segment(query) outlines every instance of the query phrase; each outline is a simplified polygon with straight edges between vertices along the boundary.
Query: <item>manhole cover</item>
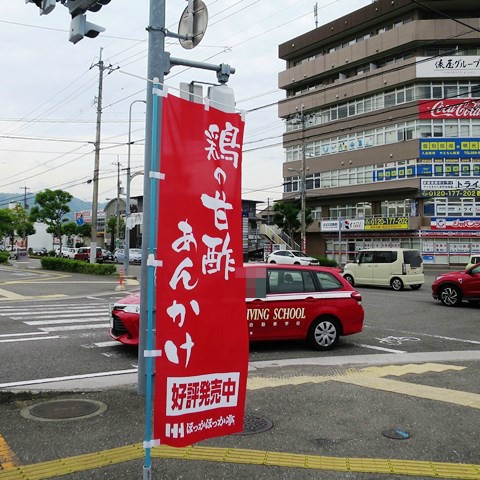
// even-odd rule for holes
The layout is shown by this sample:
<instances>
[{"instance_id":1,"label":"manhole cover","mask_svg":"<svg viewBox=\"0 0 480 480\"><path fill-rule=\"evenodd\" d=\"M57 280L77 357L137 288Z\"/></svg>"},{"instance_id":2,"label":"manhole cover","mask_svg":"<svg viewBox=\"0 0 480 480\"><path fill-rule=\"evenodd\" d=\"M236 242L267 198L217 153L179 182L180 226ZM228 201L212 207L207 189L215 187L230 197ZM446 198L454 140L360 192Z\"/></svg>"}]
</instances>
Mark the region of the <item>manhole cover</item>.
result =
<instances>
[{"instance_id":1,"label":"manhole cover","mask_svg":"<svg viewBox=\"0 0 480 480\"><path fill-rule=\"evenodd\" d=\"M235 435L246 435L258 433L261 433L268 430L272 428L273 424L270 420L263 417L248 415L244 415L244 430Z\"/></svg>"},{"instance_id":2,"label":"manhole cover","mask_svg":"<svg viewBox=\"0 0 480 480\"><path fill-rule=\"evenodd\" d=\"M30 406L22 410L21 414L26 418L47 421L60 421L73 420L81 418L86 418L97 415L105 411L107 407L105 403L91 400L68 399L62 400L53 400Z\"/></svg>"},{"instance_id":3,"label":"manhole cover","mask_svg":"<svg viewBox=\"0 0 480 480\"><path fill-rule=\"evenodd\" d=\"M401 440L410 438L411 434L407 432L400 429L394 429L390 430L387 430L381 433L388 438Z\"/></svg>"}]
</instances>

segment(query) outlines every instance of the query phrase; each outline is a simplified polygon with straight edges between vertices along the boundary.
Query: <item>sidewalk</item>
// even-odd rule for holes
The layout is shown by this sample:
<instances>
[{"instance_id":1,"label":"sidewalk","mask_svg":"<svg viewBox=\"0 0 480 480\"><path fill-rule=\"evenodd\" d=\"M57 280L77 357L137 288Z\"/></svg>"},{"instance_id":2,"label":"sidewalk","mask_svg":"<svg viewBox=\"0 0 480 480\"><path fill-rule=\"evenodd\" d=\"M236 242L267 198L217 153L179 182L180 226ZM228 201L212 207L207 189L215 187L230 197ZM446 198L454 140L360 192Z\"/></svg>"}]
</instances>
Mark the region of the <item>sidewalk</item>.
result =
<instances>
[{"instance_id":1,"label":"sidewalk","mask_svg":"<svg viewBox=\"0 0 480 480\"><path fill-rule=\"evenodd\" d=\"M480 452L478 446L478 433L480 429L480 351L463 352L329 357L270 362L252 362L250 366L246 409L248 434L210 439L192 447L177 449L160 446L152 449L152 479L214 480L233 479L360 479L441 478L480 479ZM0 480L65 478L77 480L90 479L141 479L144 460L145 399L136 394L136 373L20 386L0 392ZM34 416L46 411L50 416L68 417L46 421ZM80 411L85 415L72 419L68 416Z\"/></svg>"}]
</instances>

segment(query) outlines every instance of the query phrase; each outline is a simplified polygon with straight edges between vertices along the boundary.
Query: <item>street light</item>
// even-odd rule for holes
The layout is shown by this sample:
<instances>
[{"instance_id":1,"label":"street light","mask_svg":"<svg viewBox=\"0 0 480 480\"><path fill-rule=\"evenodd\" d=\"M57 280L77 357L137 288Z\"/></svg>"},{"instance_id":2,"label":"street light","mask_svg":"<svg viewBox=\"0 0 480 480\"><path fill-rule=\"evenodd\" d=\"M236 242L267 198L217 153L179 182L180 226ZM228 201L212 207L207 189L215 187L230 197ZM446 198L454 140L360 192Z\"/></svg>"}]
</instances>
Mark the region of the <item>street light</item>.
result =
<instances>
[{"instance_id":1,"label":"street light","mask_svg":"<svg viewBox=\"0 0 480 480\"><path fill-rule=\"evenodd\" d=\"M127 163L126 200L125 230L124 253L124 275L128 277L129 263L130 233L128 226L128 220L131 213L130 206L130 186L132 178L130 174L131 169L130 165L131 153L131 126L132 108L135 103L142 103L146 104L146 100L135 100L130 104L129 111L129 121L128 125L129 129L128 134L128 152Z\"/></svg>"},{"instance_id":2,"label":"street light","mask_svg":"<svg viewBox=\"0 0 480 480\"><path fill-rule=\"evenodd\" d=\"M288 171L295 172L299 175L301 184L300 183L301 201L301 249L303 253L306 253L306 201L305 203L306 197L306 188L304 161L304 157L302 162L303 166L300 171L292 168L288 168Z\"/></svg>"}]
</instances>

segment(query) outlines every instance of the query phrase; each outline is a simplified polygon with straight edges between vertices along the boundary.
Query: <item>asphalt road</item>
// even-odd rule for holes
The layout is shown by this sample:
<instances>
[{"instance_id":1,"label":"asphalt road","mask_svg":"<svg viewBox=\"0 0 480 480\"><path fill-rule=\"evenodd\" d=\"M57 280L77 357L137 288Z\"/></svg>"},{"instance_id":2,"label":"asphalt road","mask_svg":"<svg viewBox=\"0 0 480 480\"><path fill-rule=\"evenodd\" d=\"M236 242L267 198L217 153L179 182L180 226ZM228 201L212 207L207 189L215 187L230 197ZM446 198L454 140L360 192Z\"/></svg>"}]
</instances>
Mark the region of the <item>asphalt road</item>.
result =
<instances>
[{"instance_id":1,"label":"asphalt road","mask_svg":"<svg viewBox=\"0 0 480 480\"><path fill-rule=\"evenodd\" d=\"M231 480L317 480L322 479L389 480L433 478L480 479L480 456L477 445L480 428L480 350L479 307L447 308L432 300L429 289L436 272L428 272L426 285L421 290L394 292L388 289L360 288L367 317L363 333L344 338L333 352L314 352L302 342L251 344L246 412L254 428L263 422L269 427L246 435L211 438L186 449L153 448L153 478ZM108 304L125 294L115 291L119 279L57 274L0 267L0 480L67 478L75 480L142 478L145 400L135 392L136 350L111 342L108 336ZM97 402L104 407L98 415L45 422L31 414L29 409L43 407L53 412L60 400ZM126 289L139 289L133 282ZM116 379L130 377L126 384ZM108 372L92 380L91 375ZM58 377L68 377L70 381L58 381ZM110 375L122 371L131 375Z\"/></svg>"},{"instance_id":2,"label":"asphalt road","mask_svg":"<svg viewBox=\"0 0 480 480\"><path fill-rule=\"evenodd\" d=\"M40 379L135 369L137 364L137 350L116 343L108 336L109 306L128 292L116 292L119 278L49 273L18 268L1 268L0 273L0 292L8 292L19 297L13 300L3 297L1 301L0 361L11 366L0 371L0 385ZM342 338L336 349L328 352L315 352L302 342L272 342L251 344L250 362L264 362L300 358L340 357L354 355L389 354L478 350L480 345L480 331L478 327L479 307L467 304L457 309L448 308L433 300L430 293L430 285L437 273L429 271L426 284L419 290L393 291L389 289L357 287L362 294L366 314L364 330L359 334ZM127 291L139 289L138 282L132 280L130 285L126 285Z\"/></svg>"}]
</instances>

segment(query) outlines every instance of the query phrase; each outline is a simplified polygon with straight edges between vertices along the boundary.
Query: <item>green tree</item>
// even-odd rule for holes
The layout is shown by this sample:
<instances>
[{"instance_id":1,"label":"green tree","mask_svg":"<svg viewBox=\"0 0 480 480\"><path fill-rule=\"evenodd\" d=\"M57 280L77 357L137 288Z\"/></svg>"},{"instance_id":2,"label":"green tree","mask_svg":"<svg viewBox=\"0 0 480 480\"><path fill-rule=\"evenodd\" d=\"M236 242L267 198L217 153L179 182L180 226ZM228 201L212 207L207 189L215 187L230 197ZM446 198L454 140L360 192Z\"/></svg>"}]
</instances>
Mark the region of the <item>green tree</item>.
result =
<instances>
[{"instance_id":1,"label":"green tree","mask_svg":"<svg viewBox=\"0 0 480 480\"><path fill-rule=\"evenodd\" d=\"M106 226L106 230L110 235L110 251L114 253L115 247L115 240L117 236L117 220L116 216L114 217L110 217L107 222ZM119 232L123 232L125 229L125 223L124 221L121 217L119 220Z\"/></svg>"},{"instance_id":2,"label":"green tree","mask_svg":"<svg viewBox=\"0 0 480 480\"><path fill-rule=\"evenodd\" d=\"M14 239L15 229L13 221L13 217L10 209L6 208L0 210L0 236L3 241L6 237Z\"/></svg>"},{"instance_id":3,"label":"green tree","mask_svg":"<svg viewBox=\"0 0 480 480\"><path fill-rule=\"evenodd\" d=\"M67 245L72 245L72 237L77 235L78 233L78 227L76 223L72 221L68 222L67 222L62 225L62 234L66 236L67 238Z\"/></svg>"},{"instance_id":4,"label":"green tree","mask_svg":"<svg viewBox=\"0 0 480 480\"><path fill-rule=\"evenodd\" d=\"M18 235L22 238L25 246L26 237L35 233L35 229L33 223L29 217L28 213L21 205L17 204L11 211L12 221L13 219L13 225L17 235Z\"/></svg>"},{"instance_id":5,"label":"green tree","mask_svg":"<svg viewBox=\"0 0 480 480\"><path fill-rule=\"evenodd\" d=\"M67 220L64 216L70 212L69 202L72 200L73 196L69 193L62 190L53 190L47 189L36 194L35 199L35 205L31 208L30 216L32 221L38 221L47 224L47 232L52 234L54 241L57 236L60 240L60 249L62 246L61 241L62 231L62 226Z\"/></svg>"},{"instance_id":6,"label":"green tree","mask_svg":"<svg viewBox=\"0 0 480 480\"><path fill-rule=\"evenodd\" d=\"M289 202L279 201L274 204L273 211L274 209L273 223L285 232L290 238L295 239L299 234L301 227L301 201ZM310 208L305 208L305 223L307 227L313 223L313 219Z\"/></svg>"},{"instance_id":7,"label":"green tree","mask_svg":"<svg viewBox=\"0 0 480 480\"><path fill-rule=\"evenodd\" d=\"M91 238L91 224L89 223L84 223L81 225L77 226L77 235L81 237L84 241L87 238ZM77 246L76 244L75 247Z\"/></svg>"}]
</instances>

